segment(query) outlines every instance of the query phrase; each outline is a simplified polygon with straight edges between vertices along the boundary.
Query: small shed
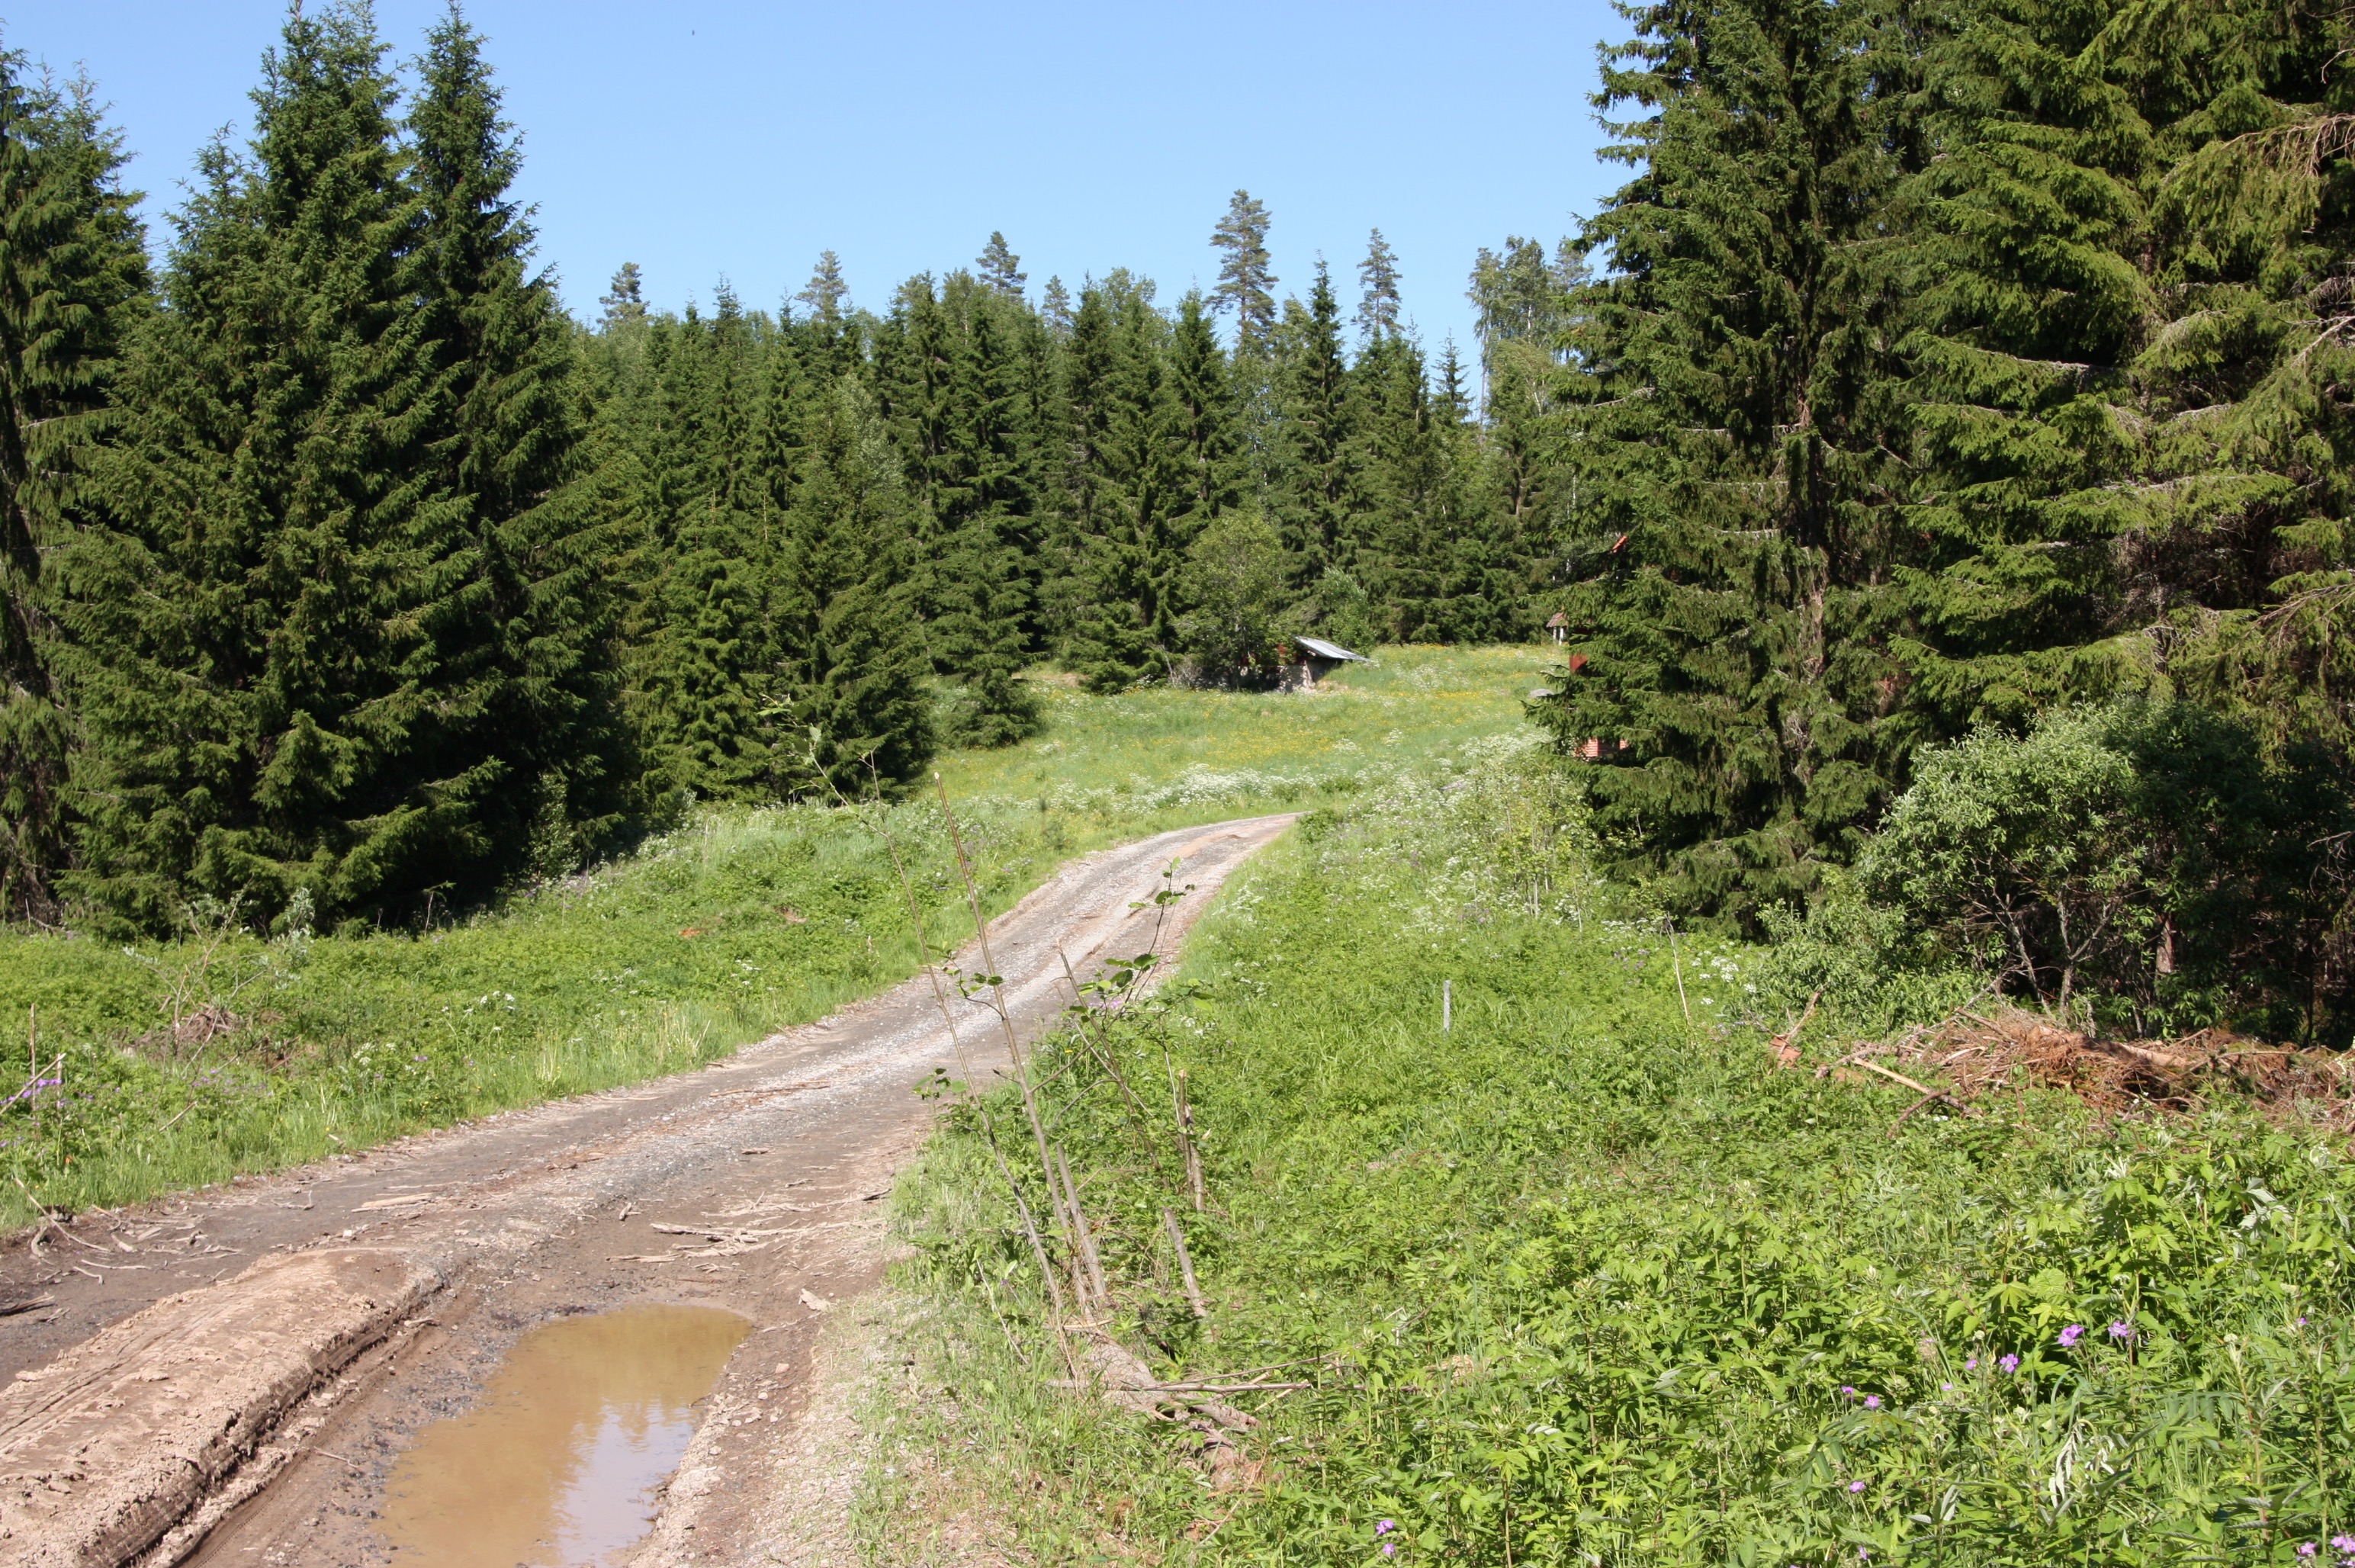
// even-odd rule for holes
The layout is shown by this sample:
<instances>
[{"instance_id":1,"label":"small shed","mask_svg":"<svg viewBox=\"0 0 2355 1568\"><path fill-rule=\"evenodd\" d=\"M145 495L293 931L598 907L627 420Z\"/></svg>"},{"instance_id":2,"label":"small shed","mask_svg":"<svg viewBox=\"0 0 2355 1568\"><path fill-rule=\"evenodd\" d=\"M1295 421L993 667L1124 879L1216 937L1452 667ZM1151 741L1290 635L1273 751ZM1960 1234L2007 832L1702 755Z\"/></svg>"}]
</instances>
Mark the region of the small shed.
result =
<instances>
[{"instance_id":1,"label":"small shed","mask_svg":"<svg viewBox=\"0 0 2355 1568\"><path fill-rule=\"evenodd\" d=\"M1570 623L1565 613L1557 611L1545 624L1553 643L1560 645L1565 643Z\"/></svg>"},{"instance_id":2,"label":"small shed","mask_svg":"<svg viewBox=\"0 0 2355 1568\"><path fill-rule=\"evenodd\" d=\"M1298 684L1303 687L1313 686L1341 665L1348 662L1370 662L1366 656L1325 639L1303 635L1293 638L1300 656Z\"/></svg>"}]
</instances>

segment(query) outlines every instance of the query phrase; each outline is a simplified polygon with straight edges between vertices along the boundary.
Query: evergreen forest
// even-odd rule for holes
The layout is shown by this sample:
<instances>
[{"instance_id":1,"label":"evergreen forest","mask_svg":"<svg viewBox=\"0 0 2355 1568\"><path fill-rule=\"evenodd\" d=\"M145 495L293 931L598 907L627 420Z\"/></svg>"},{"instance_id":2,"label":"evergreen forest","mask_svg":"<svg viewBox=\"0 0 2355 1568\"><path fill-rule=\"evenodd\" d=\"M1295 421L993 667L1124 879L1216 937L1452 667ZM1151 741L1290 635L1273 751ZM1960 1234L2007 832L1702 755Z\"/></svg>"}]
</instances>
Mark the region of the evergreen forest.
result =
<instances>
[{"instance_id":1,"label":"evergreen forest","mask_svg":"<svg viewBox=\"0 0 2355 1568\"><path fill-rule=\"evenodd\" d=\"M1477 341L1426 345L1402 315L1397 260L1378 229L1354 269L1276 279L1268 208L1241 189L1209 225L1216 286L1173 300L1132 272L1034 285L1005 236L876 302L853 303L832 251L792 299L657 307L625 263L588 321L566 313L512 192L520 153L481 37L455 10L405 59L357 4L294 12L262 69L250 140L218 142L152 250L94 93L8 55L0 89L1 903L14 919L165 930L205 899L259 925L403 926L581 863L702 801L834 800L900 789L939 748L1018 741L1039 724L1034 667L1057 664L1089 689L1272 684L1300 633L1349 644L1560 640L1562 667L1529 704L1583 795L1608 865L1676 916L1749 935L1834 918L1859 864L1881 903L1951 912L1963 875L1923 805L1877 860L1869 850L1932 748L2103 712L2039 744L2105 759L2126 847L2007 861L2051 932L1993 912L1949 930L2040 996L2098 986L2154 1019L2255 1007L2286 1031L2349 1013L2350 499L2355 107L2337 67L2353 23L2318 0L1668 0L1627 5L1595 99L1626 182L1568 236L1506 239L1469 260Z\"/></svg>"}]
</instances>

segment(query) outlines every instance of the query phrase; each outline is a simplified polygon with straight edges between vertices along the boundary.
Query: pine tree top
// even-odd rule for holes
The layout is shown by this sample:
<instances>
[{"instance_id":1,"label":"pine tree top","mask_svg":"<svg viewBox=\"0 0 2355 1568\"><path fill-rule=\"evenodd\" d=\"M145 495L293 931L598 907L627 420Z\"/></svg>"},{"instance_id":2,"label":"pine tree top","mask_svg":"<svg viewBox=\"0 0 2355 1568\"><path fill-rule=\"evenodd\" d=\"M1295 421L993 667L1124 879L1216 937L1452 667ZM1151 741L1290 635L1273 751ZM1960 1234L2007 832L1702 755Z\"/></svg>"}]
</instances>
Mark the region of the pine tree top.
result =
<instances>
[{"instance_id":1,"label":"pine tree top","mask_svg":"<svg viewBox=\"0 0 2355 1568\"><path fill-rule=\"evenodd\" d=\"M1022 297L1028 275L1019 270L1019 257L1011 251L1002 232L993 229L986 245L975 262L981 279L999 293L1015 298Z\"/></svg>"},{"instance_id":2,"label":"pine tree top","mask_svg":"<svg viewBox=\"0 0 2355 1568\"><path fill-rule=\"evenodd\" d=\"M1272 220L1263 204L1239 187L1234 193L1227 212L1214 229L1209 243L1224 253L1217 284L1212 293L1214 314L1230 311L1235 315L1238 352L1257 353L1263 349L1278 318L1273 288L1277 281L1266 244Z\"/></svg>"}]
</instances>

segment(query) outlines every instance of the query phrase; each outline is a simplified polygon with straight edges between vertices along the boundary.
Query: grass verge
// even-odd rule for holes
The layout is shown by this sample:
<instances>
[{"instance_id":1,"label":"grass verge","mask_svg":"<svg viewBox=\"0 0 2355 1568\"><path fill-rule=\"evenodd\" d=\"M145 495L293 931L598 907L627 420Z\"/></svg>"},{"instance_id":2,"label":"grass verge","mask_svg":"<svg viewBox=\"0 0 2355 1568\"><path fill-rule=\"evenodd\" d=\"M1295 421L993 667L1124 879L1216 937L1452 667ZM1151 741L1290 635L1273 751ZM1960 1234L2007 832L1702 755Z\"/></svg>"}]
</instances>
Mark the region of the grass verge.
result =
<instances>
[{"instance_id":1,"label":"grass verge","mask_svg":"<svg viewBox=\"0 0 2355 1568\"><path fill-rule=\"evenodd\" d=\"M901 889L872 812L799 808L714 812L593 872L539 888L450 928L352 938L259 937L219 915L176 943L116 947L85 939L17 933L0 937L0 1012L18 1031L0 1123L0 1219L29 1220L31 1197L65 1210L112 1204L314 1158L482 1115L703 1065L778 1029L814 1019L913 972L919 961ZM1039 882L1071 846L1064 823L985 801L960 813L981 861L987 906L1005 908ZM934 950L970 928L938 808L917 801L891 810L889 823L911 863Z\"/></svg>"},{"instance_id":2,"label":"grass verge","mask_svg":"<svg viewBox=\"0 0 2355 1568\"><path fill-rule=\"evenodd\" d=\"M1580 874L1575 817L1544 806L1543 778L1507 761L1445 788L1405 780L1305 830L1230 889L1165 997L1069 1030L1039 1057L1044 1117L1068 1158L1111 1289L1110 1329L1166 1379L1263 1383L1223 1397L1257 1416L1245 1467L1217 1466L1198 1425L1125 1415L1070 1384L1032 1253L989 1146L994 1133L1037 1216L1053 1212L1005 1096L961 1110L896 1198L920 1380L879 1433L891 1479L870 1488L868 1548L880 1562L924 1562L929 1521L986 1509L1039 1561L1555 1563L1982 1564L2337 1562L2355 1509L2354 1170L2322 1126L2271 1124L2243 1106L2106 1119L2023 1078L1957 1115L1895 1083L1817 1072L1844 1043L1826 1035L1797 1069L1778 1068L1755 1017L1770 965L1760 952L1668 942ZM1193 1209L1171 1086L1185 1074L1209 1200ZM1192 1313L1164 1211L1177 1217L1209 1311Z\"/></svg>"}]
</instances>

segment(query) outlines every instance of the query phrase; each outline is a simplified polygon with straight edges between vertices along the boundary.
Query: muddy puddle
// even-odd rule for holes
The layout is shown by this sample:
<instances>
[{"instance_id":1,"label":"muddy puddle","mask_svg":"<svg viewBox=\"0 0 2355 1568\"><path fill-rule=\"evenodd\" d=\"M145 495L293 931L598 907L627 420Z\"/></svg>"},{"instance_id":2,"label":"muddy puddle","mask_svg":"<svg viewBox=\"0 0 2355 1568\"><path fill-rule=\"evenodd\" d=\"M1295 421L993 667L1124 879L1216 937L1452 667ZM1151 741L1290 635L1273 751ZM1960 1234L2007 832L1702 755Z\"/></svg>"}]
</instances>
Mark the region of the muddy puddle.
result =
<instances>
[{"instance_id":1,"label":"muddy puddle","mask_svg":"<svg viewBox=\"0 0 2355 1568\"><path fill-rule=\"evenodd\" d=\"M609 1568L645 1534L658 1508L658 1488L674 1472L695 1431L697 1407L751 1325L732 1313L705 1307L649 1307L559 1320L524 1334L470 1412L428 1427L392 1471L380 1526L405 1568Z\"/></svg>"}]
</instances>

